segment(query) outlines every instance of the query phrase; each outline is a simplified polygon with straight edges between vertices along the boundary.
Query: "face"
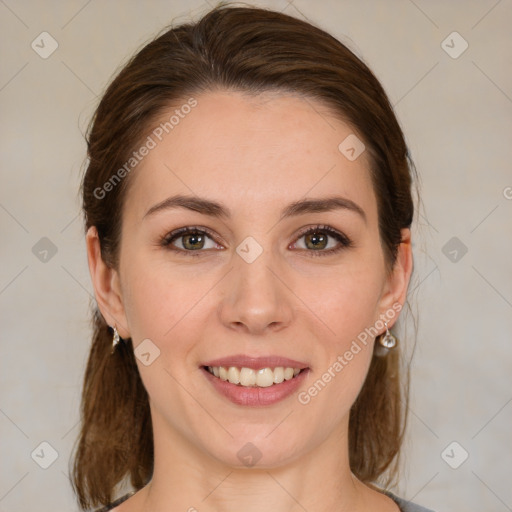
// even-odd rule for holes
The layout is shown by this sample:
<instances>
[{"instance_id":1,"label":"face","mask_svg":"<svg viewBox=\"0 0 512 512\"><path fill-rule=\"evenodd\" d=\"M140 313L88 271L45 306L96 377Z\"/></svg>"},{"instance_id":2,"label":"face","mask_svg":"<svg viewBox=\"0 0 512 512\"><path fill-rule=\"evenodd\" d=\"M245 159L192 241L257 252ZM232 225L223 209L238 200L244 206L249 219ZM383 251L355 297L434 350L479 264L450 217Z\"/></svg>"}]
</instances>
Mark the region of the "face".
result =
<instances>
[{"instance_id":1,"label":"face","mask_svg":"<svg viewBox=\"0 0 512 512\"><path fill-rule=\"evenodd\" d=\"M112 277L119 301L108 306L121 319L120 336L129 337L145 356L136 361L149 396L155 436L164 435L196 449L199 454L233 466L244 466L243 453L260 454L259 467L271 467L305 455L328 439L343 439L347 432L349 410L361 388L372 357L373 338L367 329L374 327L383 332L383 318L393 325L407 285L407 265L397 264L394 272L388 273L379 236L376 200L364 151L356 160L348 160L337 146L355 130L334 117L320 103L285 94L247 95L220 91L196 95L197 105L157 144L132 173L124 207L119 267ZM227 382L205 370L209 363L236 355L251 358L287 358L293 361L232 359L233 367L288 367L303 369L296 377L271 386L247 387ZM196 201L177 205L168 199L179 195ZM276 373L260 372L262 385L267 378L280 380ZM252 372L241 370L250 381Z\"/></svg>"}]
</instances>

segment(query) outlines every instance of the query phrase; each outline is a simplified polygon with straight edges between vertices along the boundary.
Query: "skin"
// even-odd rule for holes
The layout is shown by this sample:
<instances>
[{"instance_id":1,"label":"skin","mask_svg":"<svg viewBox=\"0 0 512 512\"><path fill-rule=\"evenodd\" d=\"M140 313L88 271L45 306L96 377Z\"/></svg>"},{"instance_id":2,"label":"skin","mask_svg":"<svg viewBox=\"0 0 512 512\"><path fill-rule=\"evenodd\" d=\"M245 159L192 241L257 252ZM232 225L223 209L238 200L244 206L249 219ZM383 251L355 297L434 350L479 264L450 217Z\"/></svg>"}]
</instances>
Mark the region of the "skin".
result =
<instances>
[{"instance_id":1,"label":"skin","mask_svg":"<svg viewBox=\"0 0 512 512\"><path fill-rule=\"evenodd\" d=\"M144 159L132 175L123 216L119 268L109 269L101 259L95 227L87 233L88 261L98 304L108 324L116 325L122 338L131 337L136 348L147 337L160 349L160 355L149 367L136 360L150 399L155 448L155 471L150 484L116 508L116 512L180 510L262 512L399 510L392 500L358 481L350 470L348 456L348 416L369 368L373 348L373 339L306 406L299 403L295 394L269 407L237 406L216 392L198 367L207 360L237 353L281 355L305 362L310 368L309 377L299 391L307 390L350 346L353 340L395 305L404 303L412 267L410 232L404 229L396 263L389 273L379 237L377 207L365 153L351 162L337 148L354 129L333 116L320 102L288 94L267 93L255 96L229 90L197 94L198 105ZM174 194L193 195L223 203L232 213L231 218L216 218L182 208L168 209L144 216L149 209ZM279 220L283 206L305 198L323 198L334 195L346 197L361 207L367 219L349 209L309 213ZM187 226L207 227L216 235L207 239L198 258L163 247L159 241L172 230ZM298 230L325 224L349 237L354 245L331 255L313 255L339 245L330 235L327 248L315 249ZM249 235L263 248L263 253L250 265L236 253L237 246ZM236 453L249 441L263 454L253 467L243 466ZM185 251L183 237L173 240L177 250Z\"/></svg>"}]
</instances>

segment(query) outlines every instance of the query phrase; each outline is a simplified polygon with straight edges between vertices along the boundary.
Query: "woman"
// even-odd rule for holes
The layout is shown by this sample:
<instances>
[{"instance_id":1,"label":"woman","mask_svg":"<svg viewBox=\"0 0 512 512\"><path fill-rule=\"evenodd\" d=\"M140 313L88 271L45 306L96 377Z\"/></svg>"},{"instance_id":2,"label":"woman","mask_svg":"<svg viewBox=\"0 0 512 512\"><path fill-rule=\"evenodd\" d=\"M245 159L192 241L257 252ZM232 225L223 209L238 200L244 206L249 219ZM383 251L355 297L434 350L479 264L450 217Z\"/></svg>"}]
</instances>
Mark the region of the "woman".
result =
<instances>
[{"instance_id":1,"label":"woman","mask_svg":"<svg viewBox=\"0 0 512 512\"><path fill-rule=\"evenodd\" d=\"M384 490L394 477L405 424L407 378L401 375L396 339L390 332L405 301L412 268L410 227L413 217L411 186L413 168L402 133L382 87L366 65L336 39L312 25L280 13L260 9L219 6L196 23L172 28L147 45L125 66L105 92L88 133L88 166L82 184L89 266L97 301L92 346L85 377L82 407L82 428L75 456L73 482L82 509L93 507L120 512L199 510L419 511L423 509ZM132 492L119 491L128 478Z\"/></svg>"}]
</instances>

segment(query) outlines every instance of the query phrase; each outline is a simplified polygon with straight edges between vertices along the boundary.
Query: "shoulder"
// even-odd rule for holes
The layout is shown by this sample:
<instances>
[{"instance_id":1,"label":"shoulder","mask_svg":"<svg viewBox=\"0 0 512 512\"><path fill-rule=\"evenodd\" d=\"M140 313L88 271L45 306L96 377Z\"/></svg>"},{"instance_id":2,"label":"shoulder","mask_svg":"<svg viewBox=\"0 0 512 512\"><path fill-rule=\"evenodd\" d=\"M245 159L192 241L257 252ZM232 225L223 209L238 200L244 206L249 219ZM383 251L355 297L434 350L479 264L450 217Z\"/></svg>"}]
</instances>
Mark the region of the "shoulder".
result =
<instances>
[{"instance_id":1,"label":"shoulder","mask_svg":"<svg viewBox=\"0 0 512 512\"><path fill-rule=\"evenodd\" d=\"M389 491L382 490L380 491L392 499L399 507L402 512L435 512L430 509L428 509L412 502L399 497L395 495ZM96 510L95 512L115 512L115 507L116 507L125 501L135 493L130 491L129 493L119 498L110 504L101 508Z\"/></svg>"},{"instance_id":2,"label":"shoulder","mask_svg":"<svg viewBox=\"0 0 512 512\"><path fill-rule=\"evenodd\" d=\"M431 510L399 497L395 495L389 491L384 491L384 490L380 492L382 492L392 499L399 507L402 512L435 512Z\"/></svg>"},{"instance_id":3,"label":"shoulder","mask_svg":"<svg viewBox=\"0 0 512 512\"><path fill-rule=\"evenodd\" d=\"M116 507L125 501L133 495L135 494L135 491L132 491L117 499L113 502L99 509L97 509L93 512L115 512L115 507Z\"/></svg>"}]
</instances>

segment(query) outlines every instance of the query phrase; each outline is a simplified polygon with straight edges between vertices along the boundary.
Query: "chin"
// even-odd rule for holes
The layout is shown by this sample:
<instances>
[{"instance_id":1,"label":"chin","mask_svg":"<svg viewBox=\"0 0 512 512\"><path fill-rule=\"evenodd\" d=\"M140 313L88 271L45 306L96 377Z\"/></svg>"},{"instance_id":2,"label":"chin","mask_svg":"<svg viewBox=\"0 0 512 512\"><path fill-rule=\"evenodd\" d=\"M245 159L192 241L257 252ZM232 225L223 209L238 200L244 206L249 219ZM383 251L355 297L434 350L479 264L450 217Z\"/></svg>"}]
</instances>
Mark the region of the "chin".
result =
<instances>
[{"instance_id":1,"label":"chin","mask_svg":"<svg viewBox=\"0 0 512 512\"><path fill-rule=\"evenodd\" d=\"M297 441L290 439L290 436L276 436L272 439L275 433L270 433L273 429L265 426L264 433L261 433L261 426L257 434L251 435L247 430L247 425L244 426L245 432L243 435L235 436L225 443L223 447L212 447L211 455L220 462L228 466L239 469L243 468L264 469L271 469L280 467L292 461L298 457L297 446Z\"/></svg>"}]
</instances>

